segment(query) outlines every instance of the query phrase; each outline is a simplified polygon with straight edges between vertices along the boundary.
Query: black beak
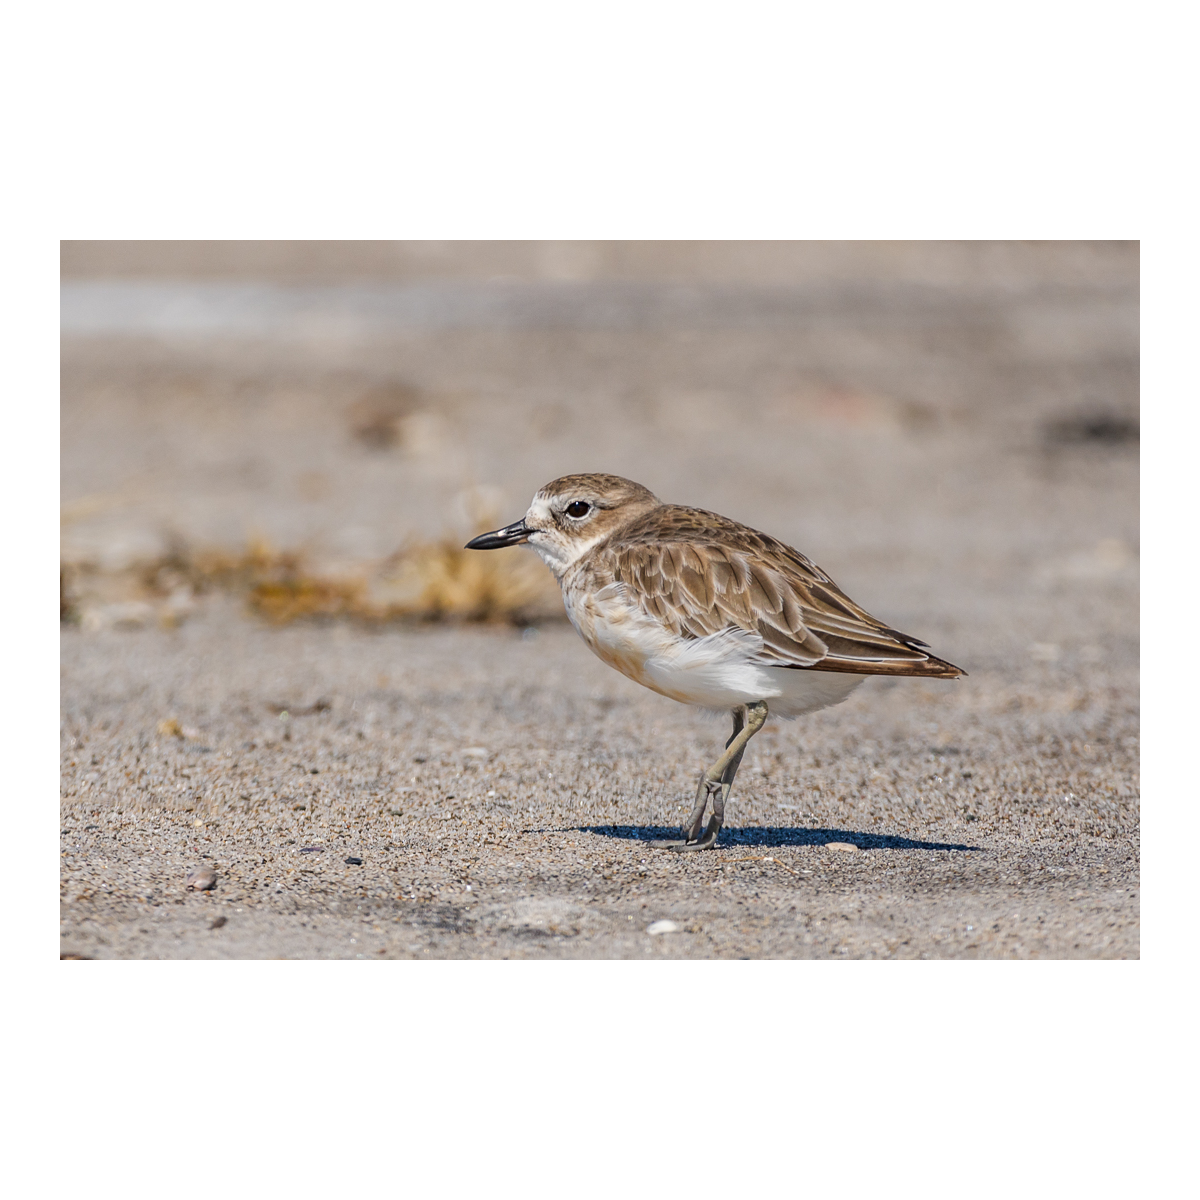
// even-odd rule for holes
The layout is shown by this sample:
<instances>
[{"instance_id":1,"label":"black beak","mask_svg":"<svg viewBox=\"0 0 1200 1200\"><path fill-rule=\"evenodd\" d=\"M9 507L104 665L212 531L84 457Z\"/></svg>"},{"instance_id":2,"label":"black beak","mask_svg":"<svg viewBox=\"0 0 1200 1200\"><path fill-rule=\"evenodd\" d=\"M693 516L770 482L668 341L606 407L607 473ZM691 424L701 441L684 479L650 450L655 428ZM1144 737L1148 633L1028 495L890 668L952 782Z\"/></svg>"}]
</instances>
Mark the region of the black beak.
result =
<instances>
[{"instance_id":1,"label":"black beak","mask_svg":"<svg viewBox=\"0 0 1200 1200\"><path fill-rule=\"evenodd\" d=\"M497 530L479 535L466 544L465 549L487 550L506 547L520 544L526 542L534 530L528 529L523 518L519 521Z\"/></svg>"}]
</instances>

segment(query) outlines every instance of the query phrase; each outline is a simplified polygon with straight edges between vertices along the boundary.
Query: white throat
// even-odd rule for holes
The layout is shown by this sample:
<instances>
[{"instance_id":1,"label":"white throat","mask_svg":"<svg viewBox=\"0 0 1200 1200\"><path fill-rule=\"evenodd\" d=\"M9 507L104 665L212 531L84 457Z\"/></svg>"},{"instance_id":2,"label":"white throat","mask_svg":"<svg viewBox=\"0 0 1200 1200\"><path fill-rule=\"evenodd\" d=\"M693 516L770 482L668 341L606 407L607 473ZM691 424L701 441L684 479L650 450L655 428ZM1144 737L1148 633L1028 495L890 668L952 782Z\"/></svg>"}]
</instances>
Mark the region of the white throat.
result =
<instances>
[{"instance_id":1,"label":"white throat","mask_svg":"<svg viewBox=\"0 0 1200 1200\"><path fill-rule=\"evenodd\" d=\"M539 497L534 500L524 520L535 529L528 542L560 582L571 567L608 536L606 532L600 530L591 535L583 529L577 536L566 536L552 520L547 502Z\"/></svg>"}]
</instances>

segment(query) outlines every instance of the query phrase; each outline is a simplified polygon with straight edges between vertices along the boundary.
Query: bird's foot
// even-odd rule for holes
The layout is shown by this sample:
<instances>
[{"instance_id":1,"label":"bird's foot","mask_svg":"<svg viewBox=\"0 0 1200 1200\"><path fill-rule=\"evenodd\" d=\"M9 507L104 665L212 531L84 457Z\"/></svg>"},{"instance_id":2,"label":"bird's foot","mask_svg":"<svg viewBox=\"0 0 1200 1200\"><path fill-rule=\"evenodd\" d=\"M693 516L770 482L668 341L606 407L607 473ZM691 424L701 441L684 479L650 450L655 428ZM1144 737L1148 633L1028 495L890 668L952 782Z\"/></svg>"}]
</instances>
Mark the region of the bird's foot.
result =
<instances>
[{"instance_id":1,"label":"bird's foot","mask_svg":"<svg viewBox=\"0 0 1200 1200\"><path fill-rule=\"evenodd\" d=\"M715 847L718 835L722 825L721 819L715 815L710 818L707 828L702 837L668 847L675 853L685 853L705 850Z\"/></svg>"},{"instance_id":2,"label":"bird's foot","mask_svg":"<svg viewBox=\"0 0 1200 1200\"><path fill-rule=\"evenodd\" d=\"M697 835L698 829L692 835L677 839L668 839L656 840L650 843L653 848L664 849L677 853L685 853L709 849L715 846L723 822L714 814L710 819L702 837Z\"/></svg>"}]
</instances>

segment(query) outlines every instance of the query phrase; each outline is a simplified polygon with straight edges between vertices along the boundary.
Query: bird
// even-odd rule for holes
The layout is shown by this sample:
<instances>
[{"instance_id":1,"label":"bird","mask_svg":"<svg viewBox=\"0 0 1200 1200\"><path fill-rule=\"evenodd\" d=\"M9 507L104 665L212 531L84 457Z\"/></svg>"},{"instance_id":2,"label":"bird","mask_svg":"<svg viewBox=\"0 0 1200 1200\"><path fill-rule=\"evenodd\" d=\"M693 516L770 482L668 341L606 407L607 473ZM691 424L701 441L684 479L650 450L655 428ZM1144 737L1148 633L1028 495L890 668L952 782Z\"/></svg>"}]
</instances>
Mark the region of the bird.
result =
<instances>
[{"instance_id":1,"label":"bird","mask_svg":"<svg viewBox=\"0 0 1200 1200\"><path fill-rule=\"evenodd\" d=\"M651 844L677 853L714 848L725 819L725 807L747 744L772 715L786 720L842 702L870 675L955 679L967 675L961 668L933 655L929 645L876 619L848 597L822 569L783 541L703 508L664 503L645 486L609 473L580 473L557 478L537 491L523 519L471 539L466 550L492 550L528 543L550 569L561 588L567 616L588 647L606 663L638 683L678 702L732 714L733 730L722 754L701 774L694 806L677 839L662 839Z\"/></svg>"}]
</instances>

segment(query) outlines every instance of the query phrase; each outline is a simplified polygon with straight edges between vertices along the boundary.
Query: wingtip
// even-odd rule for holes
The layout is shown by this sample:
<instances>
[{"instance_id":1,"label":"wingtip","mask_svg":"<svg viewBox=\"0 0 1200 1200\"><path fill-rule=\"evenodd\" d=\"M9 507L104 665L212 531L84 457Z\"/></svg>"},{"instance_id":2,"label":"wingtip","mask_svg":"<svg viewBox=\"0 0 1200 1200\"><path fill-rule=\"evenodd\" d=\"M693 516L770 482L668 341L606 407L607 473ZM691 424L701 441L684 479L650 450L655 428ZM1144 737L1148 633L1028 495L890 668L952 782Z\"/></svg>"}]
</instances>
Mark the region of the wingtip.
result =
<instances>
[{"instance_id":1,"label":"wingtip","mask_svg":"<svg viewBox=\"0 0 1200 1200\"><path fill-rule=\"evenodd\" d=\"M927 669L922 673L932 678L949 679L956 679L962 677L966 677L968 673L963 668L930 654L925 657L924 665Z\"/></svg>"}]
</instances>

